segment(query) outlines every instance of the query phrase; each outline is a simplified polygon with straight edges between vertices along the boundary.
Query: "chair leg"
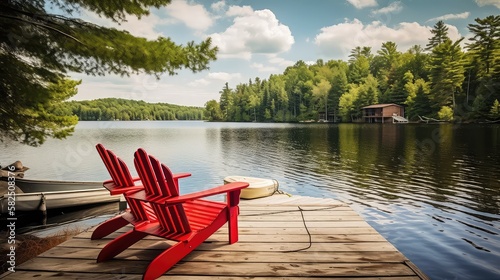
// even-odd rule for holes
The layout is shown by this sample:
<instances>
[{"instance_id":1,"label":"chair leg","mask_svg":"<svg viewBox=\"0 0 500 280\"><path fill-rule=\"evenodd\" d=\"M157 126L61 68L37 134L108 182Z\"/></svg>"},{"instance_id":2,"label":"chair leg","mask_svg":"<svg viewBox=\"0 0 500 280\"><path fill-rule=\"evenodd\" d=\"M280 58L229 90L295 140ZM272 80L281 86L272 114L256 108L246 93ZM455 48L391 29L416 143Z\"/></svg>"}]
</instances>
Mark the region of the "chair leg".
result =
<instances>
[{"instance_id":1,"label":"chair leg","mask_svg":"<svg viewBox=\"0 0 500 280\"><path fill-rule=\"evenodd\" d=\"M189 242L182 242L182 241L170 247L155 258L148 266L143 276L144 280L156 279L159 277L187 255L198 246Z\"/></svg>"},{"instance_id":2,"label":"chair leg","mask_svg":"<svg viewBox=\"0 0 500 280\"><path fill-rule=\"evenodd\" d=\"M99 225L93 232L91 238L91 240L101 239L108 235L125 226L129 224L129 220L128 222L122 215L115 217Z\"/></svg>"},{"instance_id":3,"label":"chair leg","mask_svg":"<svg viewBox=\"0 0 500 280\"><path fill-rule=\"evenodd\" d=\"M97 263L102 262L110 259L114 257L128 248L149 234L145 234L147 233L140 232L133 230L131 230L126 233L121 235L110 242L101 250L97 258Z\"/></svg>"},{"instance_id":4,"label":"chair leg","mask_svg":"<svg viewBox=\"0 0 500 280\"><path fill-rule=\"evenodd\" d=\"M231 207L228 209L229 213L228 225L229 239L229 244L237 243L238 239L238 221L239 207L237 206L233 206L235 207Z\"/></svg>"}]
</instances>

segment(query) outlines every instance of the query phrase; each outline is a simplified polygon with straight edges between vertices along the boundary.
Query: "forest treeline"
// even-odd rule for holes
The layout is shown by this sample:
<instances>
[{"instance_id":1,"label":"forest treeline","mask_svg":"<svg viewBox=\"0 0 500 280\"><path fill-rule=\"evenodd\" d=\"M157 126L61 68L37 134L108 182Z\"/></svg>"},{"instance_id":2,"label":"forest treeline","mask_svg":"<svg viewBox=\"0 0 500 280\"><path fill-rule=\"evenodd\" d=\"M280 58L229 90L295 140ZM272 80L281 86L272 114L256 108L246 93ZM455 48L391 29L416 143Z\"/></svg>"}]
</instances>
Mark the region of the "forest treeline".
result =
<instances>
[{"instance_id":1,"label":"forest treeline","mask_svg":"<svg viewBox=\"0 0 500 280\"><path fill-rule=\"evenodd\" d=\"M175 105L164 103L149 103L141 101L113 98L104 98L100 99L87 101L71 101L62 103L57 107L58 114L65 115L76 115L82 121L111 120L121 120L125 121L132 120L200 120L204 119L204 108L198 107L192 107Z\"/></svg>"},{"instance_id":2,"label":"forest treeline","mask_svg":"<svg viewBox=\"0 0 500 280\"><path fill-rule=\"evenodd\" d=\"M220 92L220 100L209 100L205 105L207 117L215 121L261 121L280 122L318 120L338 121L349 122L362 118L362 107L373 104L386 103L393 103L405 106L407 118L417 121L419 116L458 121L491 120L500 119L500 16L489 16L467 25L472 37L465 42L463 37L455 42L448 37L448 28L443 21L437 22L431 31L432 35L425 47L416 45L401 53L394 42L385 42L374 55L370 47L356 47L351 51L348 61L338 60L324 61L320 59L310 65L301 60L289 67L281 74L271 74L267 80L256 78L230 88L227 82Z\"/></svg>"}]
</instances>

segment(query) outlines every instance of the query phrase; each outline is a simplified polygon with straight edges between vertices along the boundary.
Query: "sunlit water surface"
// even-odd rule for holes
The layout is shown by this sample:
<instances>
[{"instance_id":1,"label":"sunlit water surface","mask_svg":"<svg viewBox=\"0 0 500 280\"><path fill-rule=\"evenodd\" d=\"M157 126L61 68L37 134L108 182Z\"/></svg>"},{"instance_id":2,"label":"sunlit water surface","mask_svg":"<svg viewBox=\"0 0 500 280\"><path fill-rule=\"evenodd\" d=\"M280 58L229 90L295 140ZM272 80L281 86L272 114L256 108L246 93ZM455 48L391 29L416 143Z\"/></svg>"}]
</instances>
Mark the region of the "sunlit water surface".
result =
<instances>
[{"instance_id":1,"label":"sunlit water surface","mask_svg":"<svg viewBox=\"0 0 500 280\"><path fill-rule=\"evenodd\" d=\"M291 194L335 198L349 204L375 228L432 279L500 279L500 125L430 125L290 124L178 122L80 122L73 136L65 140L48 140L42 147L34 148L8 142L1 145L0 165L4 165L20 159L30 169L25 176L30 178L45 179L98 181L108 179L108 175L94 147L98 142L113 150L132 167L133 152L141 146L168 165L175 172L189 172L194 175L181 181L182 192L204 189L220 184L226 175L241 175L273 178L279 180L281 189Z\"/></svg>"}]
</instances>

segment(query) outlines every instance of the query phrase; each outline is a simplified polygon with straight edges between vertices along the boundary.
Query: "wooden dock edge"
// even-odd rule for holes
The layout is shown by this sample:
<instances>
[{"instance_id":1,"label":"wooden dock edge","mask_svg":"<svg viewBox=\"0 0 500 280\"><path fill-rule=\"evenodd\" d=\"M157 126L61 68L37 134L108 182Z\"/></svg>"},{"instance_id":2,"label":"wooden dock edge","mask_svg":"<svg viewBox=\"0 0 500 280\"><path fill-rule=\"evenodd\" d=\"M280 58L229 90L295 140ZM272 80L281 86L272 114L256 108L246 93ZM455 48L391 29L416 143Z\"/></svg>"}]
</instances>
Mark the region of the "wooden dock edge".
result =
<instances>
[{"instance_id":1,"label":"wooden dock edge","mask_svg":"<svg viewBox=\"0 0 500 280\"><path fill-rule=\"evenodd\" d=\"M210 241L158 279L179 280L197 279L204 280L282 279L295 280L326 278L330 279L397 280L431 279L383 237L346 204L332 199L295 196L289 197L278 196L252 200L242 200L240 219L240 242L225 246L227 228L223 227ZM38 278L45 279L104 279L140 279L150 256L168 246L153 237L147 237L143 244L128 249L128 253L109 262L96 264L95 259L100 249L110 240L127 230L127 227L102 240L89 240L94 226L69 240L16 267L16 272L5 272L0 278L18 280ZM291 213L296 207L315 210L319 212L305 212L307 223L318 247L308 253L279 254L280 250L308 245L304 233L304 218ZM258 216L259 211L265 214L272 212L279 214ZM211 260L215 254L220 260ZM282 269L285 265L289 270Z\"/></svg>"}]
</instances>

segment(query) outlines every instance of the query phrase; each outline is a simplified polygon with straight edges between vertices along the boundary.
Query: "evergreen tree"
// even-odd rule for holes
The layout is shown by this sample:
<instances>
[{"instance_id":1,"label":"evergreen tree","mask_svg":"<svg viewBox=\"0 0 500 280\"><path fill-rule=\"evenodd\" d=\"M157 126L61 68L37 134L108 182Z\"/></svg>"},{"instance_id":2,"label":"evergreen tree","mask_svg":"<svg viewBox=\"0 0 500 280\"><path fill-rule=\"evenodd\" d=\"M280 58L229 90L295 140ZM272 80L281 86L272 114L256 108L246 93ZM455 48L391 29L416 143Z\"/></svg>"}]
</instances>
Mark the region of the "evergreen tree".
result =
<instances>
[{"instance_id":1,"label":"evergreen tree","mask_svg":"<svg viewBox=\"0 0 500 280\"><path fill-rule=\"evenodd\" d=\"M219 93L221 94L220 99L220 108L224 119L227 119L228 117L228 111L231 106L232 106L233 102L232 98L233 98L232 94L231 89L230 90L228 84L226 81L224 88Z\"/></svg>"},{"instance_id":2,"label":"evergreen tree","mask_svg":"<svg viewBox=\"0 0 500 280\"><path fill-rule=\"evenodd\" d=\"M490 109L490 117L495 120L500 119L500 103L497 98L495 100L491 108Z\"/></svg>"},{"instance_id":3,"label":"evergreen tree","mask_svg":"<svg viewBox=\"0 0 500 280\"><path fill-rule=\"evenodd\" d=\"M206 101L205 108L207 115L208 120L213 121L219 121L223 120L223 115L220 107L218 102L215 100L211 100L207 102Z\"/></svg>"},{"instance_id":4,"label":"evergreen tree","mask_svg":"<svg viewBox=\"0 0 500 280\"><path fill-rule=\"evenodd\" d=\"M466 45L475 59L475 62L479 64L480 73L486 77L490 76L490 70L494 64L494 60L500 56L500 15L494 16L487 16L485 19L475 19L476 24L469 24L468 27L470 31L474 36L468 39L472 42Z\"/></svg>"},{"instance_id":5,"label":"evergreen tree","mask_svg":"<svg viewBox=\"0 0 500 280\"><path fill-rule=\"evenodd\" d=\"M198 44L190 42L184 46L176 44L169 39L161 37L155 40L148 40L134 36L127 32L99 26L71 16L81 11L88 10L119 23L125 21L127 15L140 17L149 13L150 7L159 7L170 3L170 0L143 0L129 1L45 0L27 1L5 0L0 2L0 100L0 141L9 138L31 145L39 145L48 137L62 138L72 133L77 118L56 115L53 111L54 105L76 94L76 87L79 82L70 80L67 75L69 71L85 73L91 75L103 75L109 73L127 75L140 72L158 76L163 73L175 74L178 69L187 68L195 72L207 69L209 62L215 59L217 48L212 47L210 38ZM48 6L64 14L54 14L49 11ZM109 112L108 117L116 117Z\"/></svg>"},{"instance_id":6,"label":"evergreen tree","mask_svg":"<svg viewBox=\"0 0 500 280\"><path fill-rule=\"evenodd\" d=\"M429 96L430 91L429 84L422 79L417 79L414 83L408 82L405 87L409 94L405 103L408 106L406 111L407 113L407 118L410 120L418 120L418 116L426 116L431 115L433 111L431 107L431 102Z\"/></svg>"},{"instance_id":7,"label":"evergreen tree","mask_svg":"<svg viewBox=\"0 0 500 280\"><path fill-rule=\"evenodd\" d=\"M449 38L443 43L435 47L432 52L430 63L431 97L436 110L440 110L442 107L447 106L456 109L456 104L455 100L457 92L461 91L461 86L464 79L464 71L463 56L460 45L463 38L453 43Z\"/></svg>"},{"instance_id":8,"label":"evergreen tree","mask_svg":"<svg viewBox=\"0 0 500 280\"><path fill-rule=\"evenodd\" d=\"M349 65L349 70L348 79L350 83L358 84L362 83L365 78L370 74L370 67L369 60L366 56L362 55L353 60Z\"/></svg>"},{"instance_id":9,"label":"evergreen tree","mask_svg":"<svg viewBox=\"0 0 500 280\"><path fill-rule=\"evenodd\" d=\"M474 86L476 96L480 96L485 100L480 100L478 104L484 102L489 106L493 105L494 100L500 98L500 16L495 16L491 15L483 19L475 19L476 24L469 24L469 30L474 36L469 39L472 42L467 45L471 58L472 67L472 73L476 76L474 80L477 82ZM479 106L487 111L487 106ZM478 115L484 115L488 112L486 111Z\"/></svg>"},{"instance_id":10,"label":"evergreen tree","mask_svg":"<svg viewBox=\"0 0 500 280\"><path fill-rule=\"evenodd\" d=\"M339 100L339 113L341 117L343 122L350 122L353 120L354 116L359 114L356 107L356 100L358 99L359 89L360 88L358 85L354 85L350 87L349 91L343 94L342 95Z\"/></svg>"},{"instance_id":11,"label":"evergreen tree","mask_svg":"<svg viewBox=\"0 0 500 280\"><path fill-rule=\"evenodd\" d=\"M348 90L348 82L347 77L346 70L341 67L336 67L334 71L334 75L332 79L330 92L329 94L330 100L329 104L333 111L334 118L334 122L336 122L339 115L339 100L342 95Z\"/></svg>"},{"instance_id":12,"label":"evergreen tree","mask_svg":"<svg viewBox=\"0 0 500 280\"><path fill-rule=\"evenodd\" d=\"M357 117L355 118L360 118L362 115L362 108L366 106L372 105L378 103L378 98L379 94L378 87L378 83L376 79L370 74L369 74L362 85L358 89L357 96L354 101L353 112L351 112L351 115Z\"/></svg>"},{"instance_id":13,"label":"evergreen tree","mask_svg":"<svg viewBox=\"0 0 500 280\"><path fill-rule=\"evenodd\" d=\"M389 41L384 43L383 43L381 48L378 52L377 60L378 64L377 79L380 84L379 86L380 90L383 94L380 99L382 103L392 103L401 104L404 100L405 97L401 97L402 94L401 89L404 84L399 87L397 87L402 77L398 71L400 67L400 59L401 53L397 51L397 45L393 42Z\"/></svg>"},{"instance_id":14,"label":"evergreen tree","mask_svg":"<svg viewBox=\"0 0 500 280\"><path fill-rule=\"evenodd\" d=\"M328 120L328 93L329 93L332 86L331 85L329 81L322 79L318 84L313 86L312 91L314 100L315 100L318 105L318 109L322 107L324 108L325 116L325 120Z\"/></svg>"},{"instance_id":15,"label":"evergreen tree","mask_svg":"<svg viewBox=\"0 0 500 280\"><path fill-rule=\"evenodd\" d=\"M430 39L429 37L429 42L426 46L426 50L428 50L428 51L433 49L440 44L445 42L448 38L449 40L448 33L448 27L444 24L445 23L441 20L436 23L431 31L433 35Z\"/></svg>"}]
</instances>

